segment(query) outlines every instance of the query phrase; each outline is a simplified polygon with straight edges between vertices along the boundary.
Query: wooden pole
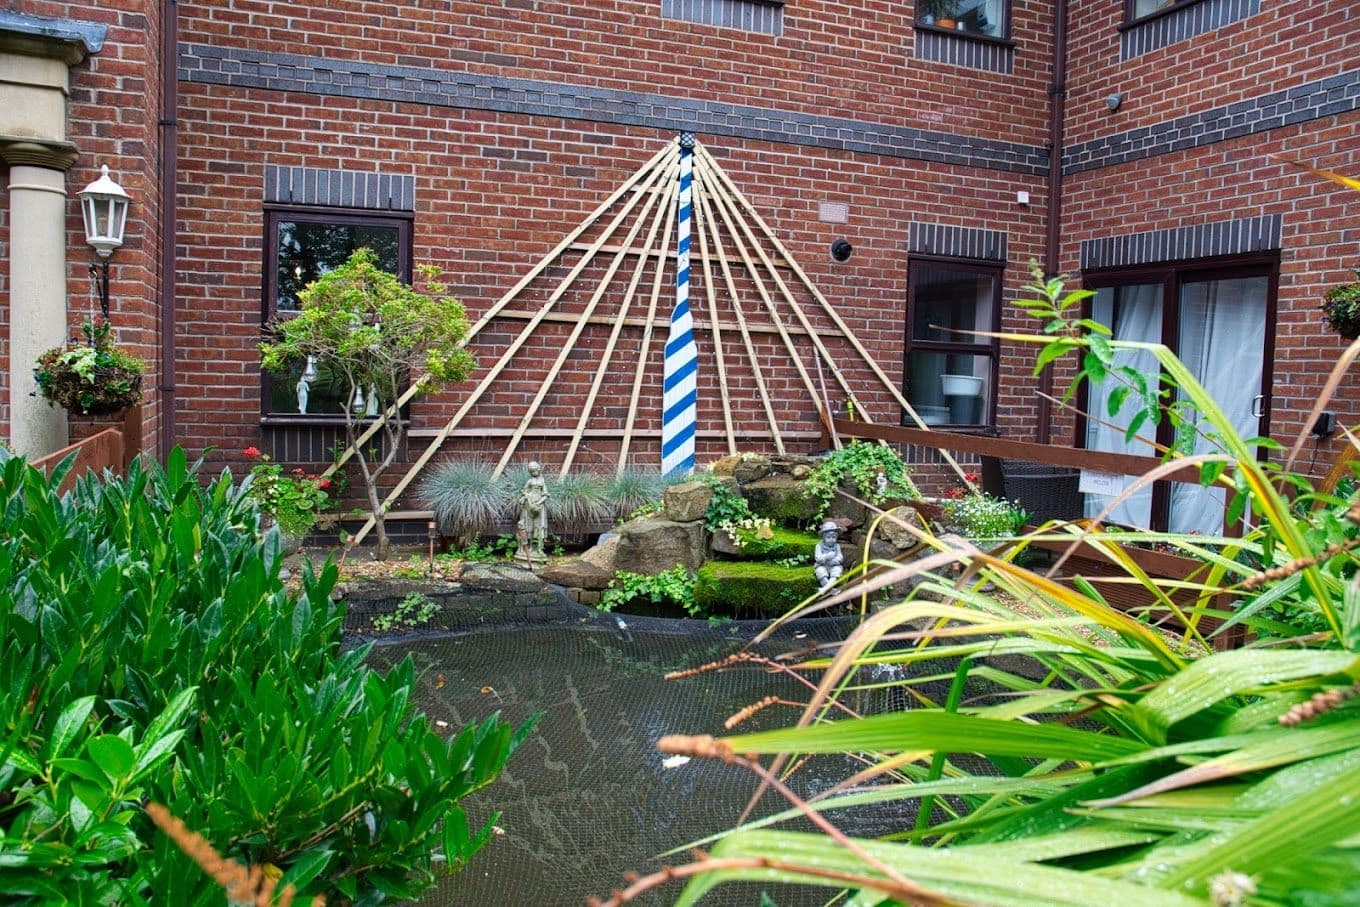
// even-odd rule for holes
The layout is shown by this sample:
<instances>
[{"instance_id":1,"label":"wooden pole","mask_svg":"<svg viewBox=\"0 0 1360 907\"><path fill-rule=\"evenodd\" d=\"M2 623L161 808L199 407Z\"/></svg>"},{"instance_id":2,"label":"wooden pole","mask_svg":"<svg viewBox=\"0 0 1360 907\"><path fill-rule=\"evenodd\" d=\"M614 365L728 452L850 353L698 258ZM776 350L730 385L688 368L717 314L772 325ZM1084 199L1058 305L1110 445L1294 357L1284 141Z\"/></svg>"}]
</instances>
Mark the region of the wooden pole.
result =
<instances>
[{"instance_id":1,"label":"wooden pole","mask_svg":"<svg viewBox=\"0 0 1360 907\"><path fill-rule=\"evenodd\" d=\"M769 293L732 219L732 214L728 207L730 200L720 188L712 194L715 207L728 230L732 240L747 269L748 274L764 304L771 319L777 328L781 339L806 390L813 405L817 405L818 396L815 385L811 378L778 313L774 299Z\"/></svg>"},{"instance_id":2,"label":"wooden pole","mask_svg":"<svg viewBox=\"0 0 1360 907\"><path fill-rule=\"evenodd\" d=\"M586 431L587 424L613 355L617 342L626 323L627 315L662 227L666 220L667 205L658 205L644 248L639 256L620 304L620 309L612 321L611 331L568 448L559 475L567 474ZM627 465L621 458L616 467L616 474L621 474ZM583 318L582 324L589 320Z\"/></svg>"},{"instance_id":3,"label":"wooden pole","mask_svg":"<svg viewBox=\"0 0 1360 907\"><path fill-rule=\"evenodd\" d=\"M766 383L745 317L729 260L721 241L717 223L711 215L707 200L707 193L701 193L697 199L701 227L705 226L713 240L713 244L739 329L761 402L774 439L777 451L781 454L785 453L784 441L773 408ZM697 162L704 161L702 155Z\"/></svg>"},{"instance_id":4,"label":"wooden pole","mask_svg":"<svg viewBox=\"0 0 1360 907\"><path fill-rule=\"evenodd\" d=\"M431 441L423 453L398 482L382 503L388 508L405 490L489 387L509 363L515 354L532 334L549 310L556 304L598 251L609 239L617 228L645 196L645 192L639 192L629 199L610 222L592 247L562 280L535 317L524 326L517 337L444 427ZM359 545L376 524L371 515L352 539L351 544ZM659 168L651 177L654 183L659 181L664 168ZM678 157L678 142L673 147Z\"/></svg>"},{"instance_id":5,"label":"wooden pole","mask_svg":"<svg viewBox=\"0 0 1360 907\"><path fill-rule=\"evenodd\" d=\"M735 455L737 450L723 344L721 326L717 310L716 287L713 281L706 231L700 220L702 210L702 197L706 190L706 183L701 168L696 166L693 179L694 212L705 294L708 306L715 367L729 455Z\"/></svg>"},{"instance_id":6,"label":"wooden pole","mask_svg":"<svg viewBox=\"0 0 1360 907\"><path fill-rule=\"evenodd\" d=\"M626 257L624 250L632 244L660 198L656 193L648 193L646 202L623 241L623 248L616 251L578 321L563 344L534 397L530 402L515 432L509 441L491 477L498 478L509 462L566 360L571 353L599 303L609 289L610 284ZM673 179L679 168L672 164L661 175L661 183Z\"/></svg>"},{"instance_id":7,"label":"wooden pole","mask_svg":"<svg viewBox=\"0 0 1360 907\"><path fill-rule=\"evenodd\" d=\"M639 352L620 451L619 462L626 463L630 448L636 419L638 404L655 326L657 306L661 291L666 262L665 257L657 257L653 281L644 330ZM679 181L675 180L672 189L665 223L670 223L675 220L679 197Z\"/></svg>"},{"instance_id":8,"label":"wooden pole","mask_svg":"<svg viewBox=\"0 0 1360 907\"><path fill-rule=\"evenodd\" d=\"M630 177L536 264L482 316L471 326L460 345L465 346L484 328L537 277L564 252L610 208L649 173L663 164L668 157L679 158L678 141L673 141L662 148L647 162L635 171ZM357 449L370 440L388 420L397 417L401 409L420 393L427 379L423 374L407 388L392 405L386 408L376 420L322 474L323 479L330 477L352 457Z\"/></svg>"},{"instance_id":9,"label":"wooden pole","mask_svg":"<svg viewBox=\"0 0 1360 907\"><path fill-rule=\"evenodd\" d=\"M920 429L930 429L901 392L896 383L889 379L844 321L820 292L770 227L744 197L738 191L736 198L804 286L813 297L885 388ZM941 450L941 455L962 480L965 471L947 451ZM730 178L715 164L713 168L724 184L731 184ZM711 158L701 144L696 152L703 158Z\"/></svg>"}]
</instances>

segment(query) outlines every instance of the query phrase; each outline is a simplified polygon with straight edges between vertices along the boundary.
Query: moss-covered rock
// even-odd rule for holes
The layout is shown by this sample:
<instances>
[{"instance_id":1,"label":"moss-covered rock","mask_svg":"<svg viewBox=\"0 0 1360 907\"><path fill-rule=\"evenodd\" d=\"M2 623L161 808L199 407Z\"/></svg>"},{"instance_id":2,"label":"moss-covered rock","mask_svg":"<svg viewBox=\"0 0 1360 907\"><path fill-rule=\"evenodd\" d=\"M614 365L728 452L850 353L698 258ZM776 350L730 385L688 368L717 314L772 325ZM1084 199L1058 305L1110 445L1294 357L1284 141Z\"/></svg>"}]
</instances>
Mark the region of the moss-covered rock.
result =
<instances>
[{"instance_id":1,"label":"moss-covered rock","mask_svg":"<svg viewBox=\"0 0 1360 907\"><path fill-rule=\"evenodd\" d=\"M777 523L790 526L806 525L814 520L821 504L806 492L806 483L785 475L775 475L742 485L742 491L752 511Z\"/></svg>"},{"instance_id":2,"label":"moss-covered rock","mask_svg":"<svg viewBox=\"0 0 1360 907\"><path fill-rule=\"evenodd\" d=\"M740 531L740 544L735 543L727 533L718 533L713 536L712 545L714 554L733 560L779 560L796 557L805 559L811 565L814 551L819 539L814 534L775 525L771 527L771 537L767 539L759 538L755 531L745 530Z\"/></svg>"},{"instance_id":3,"label":"moss-covered rock","mask_svg":"<svg viewBox=\"0 0 1360 907\"><path fill-rule=\"evenodd\" d=\"M694 586L694 602L710 615L739 617L760 616L774 616L784 613L817 591L818 587L812 566L787 567L767 562L713 560L703 565L697 573Z\"/></svg>"}]
</instances>

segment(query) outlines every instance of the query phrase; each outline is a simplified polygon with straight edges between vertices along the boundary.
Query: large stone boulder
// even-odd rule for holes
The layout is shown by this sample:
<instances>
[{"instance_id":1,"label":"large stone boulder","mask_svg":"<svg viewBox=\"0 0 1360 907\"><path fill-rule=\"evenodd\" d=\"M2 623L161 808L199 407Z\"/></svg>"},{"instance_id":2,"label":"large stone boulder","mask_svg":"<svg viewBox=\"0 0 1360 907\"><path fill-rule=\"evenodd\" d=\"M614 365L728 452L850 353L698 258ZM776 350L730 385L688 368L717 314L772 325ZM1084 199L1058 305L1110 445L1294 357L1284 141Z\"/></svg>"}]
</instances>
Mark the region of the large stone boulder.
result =
<instances>
[{"instance_id":1,"label":"large stone boulder","mask_svg":"<svg viewBox=\"0 0 1360 907\"><path fill-rule=\"evenodd\" d=\"M733 477L742 485L759 480L770 474L773 468L769 459L759 455L742 455L739 461L733 469Z\"/></svg>"},{"instance_id":2,"label":"large stone boulder","mask_svg":"<svg viewBox=\"0 0 1360 907\"><path fill-rule=\"evenodd\" d=\"M840 491L846 494L837 493L833 495L826 514L826 519L835 520L843 526L852 528L864 525L868 517L868 512L865 506L856 500L864 498L852 481L843 481L840 486Z\"/></svg>"},{"instance_id":3,"label":"large stone boulder","mask_svg":"<svg viewBox=\"0 0 1360 907\"><path fill-rule=\"evenodd\" d=\"M713 535L710 542L712 552L716 555L737 560L779 560L791 558L801 558L810 564L819 539L817 535L783 527L773 527L766 533L744 532L741 545L726 532L718 532Z\"/></svg>"},{"instance_id":4,"label":"large stone boulder","mask_svg":"<svg viewBox=\"0 0 1360 907\"><path fill-rule=\"evenodd\" d=\"M712 489L707 483L700 481L690 481L668 486L663 493L664 514L667 519L676 522L690 522L703 519L713 495Z\"/></svg>"},{"instance_id":5,"label":"large stone boulder","mask_svg":"<svg viewBox=\"0 0 1360 907\"><path fill-rule=\"evenodd\" d=\"M706 530L701 522L678 522L652 517L645 517L626 523L618 529L619 537L614 565L615 571L655 575L680 565L694 571L704 562Z\"/></svg>"},{"instance_id":6,"label":"large stone boulder","mask_svg":"<svg viewBox=\"0 0 1360 907\"><path fill-rule=\"evenodd\" d=\"M818 502L806 493L806 484L786 475L772 475L744 485L742 490L752 510L759 515L765 516L776 522L791 526L802 526L811 523L817 516Z\"/></svg>"},{"instance_id":7,"label":"large stone boulder","mask_svg":"<svg viewBox=\"0 0 1360 907\"><path fill-rule=\"evenodd\" d=\"M713 475L725 477L733 477L736 469L743 460L740 454L728 455L717 460L710 466L709 470Z\"/></svg>"},{"instance_id":8,"label":"large stone boulder","mask_svg":"<svg viewBox=\"0 0 1360 907\"><path fill-rule=\"evenodd\" d=\"M812 566L787 567L767 562L723 561L714 560L707 563L697 573L694 589L695 603L712 615L740 617L770 617L784 613L817 592L818 586Z\"/></svg>"},{"instance_id":9,"label":"large stone boulder","mask_svg":"<svg viewBox=\"0 0 1360 907\"><path fill-rule=\"evenodd\" d=\"M597 565L587 561L582 557L576 557L550 564L537 572L543 581L571 589L604 590L613 576L613 571L605 571Z\"/></svg>"},{"instance_id":10,"label":"large stone boulder","mask_svg":"<svg viewBox=\"0 0 1360 907\"><path fill-rule=\"evenodd\" d=\"M879 525L879 536L890 543L899 551L907 551L921 543L905 526L922 528L922 519L915 508L908 506L898 506L889 511Z\"/></svg>"}]
</instances>

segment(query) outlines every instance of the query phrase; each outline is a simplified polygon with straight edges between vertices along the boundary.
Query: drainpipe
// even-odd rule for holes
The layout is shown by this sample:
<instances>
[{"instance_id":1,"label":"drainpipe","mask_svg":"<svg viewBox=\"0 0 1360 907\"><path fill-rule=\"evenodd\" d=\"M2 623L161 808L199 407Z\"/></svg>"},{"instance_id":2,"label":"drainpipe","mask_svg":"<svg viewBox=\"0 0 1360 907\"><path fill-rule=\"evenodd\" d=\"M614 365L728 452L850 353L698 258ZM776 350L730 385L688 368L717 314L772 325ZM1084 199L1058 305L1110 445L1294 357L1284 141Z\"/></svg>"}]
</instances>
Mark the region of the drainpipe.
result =
<instances>
[{"instance_id":1,"label":"drainpipe","mask_svg":"<svg viewBox=\"0 0 1360 907\"><path fill-rule=\"evenodd\" d=\"M1063 129L1065 110L1067 55L1067 0L1056 0L1054 7L1052 80L1049 89L1050 114L1048 143L1050 156L1046 208L1046 237L1044 267L1045 276L1057 274L1059 267L1061 220ZM1036 442L1050 444L1052 432L1052 405L1046 397L1041 397L1038 406L1038 423L1036 429ZM1046 368L1040 375L1039 391L1050 396L1053 392L1053 374L1051 368Z\"/></svg>"},{"instance_id":2,"label":"drainpipe","mask_svg":"<svg viewBox=\"0 0 1360 907\"><path fill-rule=\"evenodd\" d=\"M177 0L163 0L161 28L161 116L158 122L159 140L160 281L159 285L160 335L160 395L158 435L160 460L164 463L175 443L176 423L175 304L176 300L177 146L177 116L178 18Z\"/></svg>"}]
</instances>

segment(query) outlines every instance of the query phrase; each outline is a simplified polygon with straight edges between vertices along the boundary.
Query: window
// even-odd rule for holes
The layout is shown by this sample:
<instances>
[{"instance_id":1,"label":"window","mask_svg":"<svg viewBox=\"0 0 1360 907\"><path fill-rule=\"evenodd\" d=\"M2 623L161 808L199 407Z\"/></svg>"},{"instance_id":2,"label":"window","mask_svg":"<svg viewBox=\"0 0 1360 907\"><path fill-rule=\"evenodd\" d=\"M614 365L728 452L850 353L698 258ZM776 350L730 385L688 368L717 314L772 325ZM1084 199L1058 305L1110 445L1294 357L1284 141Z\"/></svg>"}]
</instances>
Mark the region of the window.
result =
<instances>
[{"instance_id":1,"label":"window","mask_svg":"<svg viewBox=\"0 0 1360 907\"><path fill-rule=\"evenodd\" d=\"M957 427L979 427L994 423L997 344L993 339L968 335L968 331L996 331L999 325L1002 265L913 258L910 265L905 366L905 396L926 424ZM905 424L916 424L904 413Z\"/></svg>"},{"instance_id":2,"label":"window","mask_svg":"<svg viewBox=\"0 0 1360 907\"><path fill-rule=\"evenodd\" d=\"M782 34L784 0L661 0L661 16L665 18L777 36Z\"/></svg>"},{"instance_id":3,"label":"window","mask_svg":"<svg viewBox=\"0 0 1360 907\"><path fill-rule=\"evenodd\" d=\"M1087 285L1097 292L1091 303L1092 318L1111 327L1116 340L1162 342L1175 352L1231 419L1240 437L1251 438L1268 432L1270 375L1276 264L1271 259L1251 263L1205 266L1173 265L1086 276ZM1144 528L1165 527L1174 532L1222 533L1226 501L1223 489L1182 483L1161 483L1135 492L1107 517L1107 521ZM1111 417L1106 404L1109 383L1086 389L1083 410L1088 414L1080 433L1087 449L1155 456L1158 452L1144 440L1125 441L1125 430L1137 410L1133 400ZM1120 351L1118 360L1142 371L1152 385L1159 367L1151 353ZM1156 426L1146 423L1141 435L1168 447L1174 440L1169 419ZM1086 515L1094 517L1111 500L1107 495L1087 494ZM1193 437L1192 453L1208 453L1216 448L1201 432Z\"/></svg>"},{"instance_id":4,"label":"window","mask_svg":"<svg viewBox=\"0 0 1360 907\"><path fill-rule=\"evenodd\" d=\"M1127 0L1127 19L1132 22L1152 15L1157 13L1192 4L1199 0Z\"/></svg>"},{"instance_id":5,"label":"window","mask_svg":"<svg viewBox=\"0 0 1360 907\"><path fill-rule=\"evenodd\" d=\"M277 317L286 318L299 310L298 293L310 282L347 260L355 249L367 246L377 254L379 265L409 281L411 276L410 217L377 215L341 209L275 208L266 210L266 254L263 316L266 324ZM291 372L262 375L262 411L266 421L335 420L351 404L371 408L370 401L348 400L348 390L342 377L329 374L323 366L298 364Z\"/></svg>"},{"instance_id":6,"label":"window","mask_svg":"<svg viewBox=\"0 0 1360 907\"><path fill-rule=\"evenodd\" d=\"M965 35L990 37L1004 39L1009 37L1009 0L917 0L917 25L952 31Z\"/></svg>"}]
</instances>

